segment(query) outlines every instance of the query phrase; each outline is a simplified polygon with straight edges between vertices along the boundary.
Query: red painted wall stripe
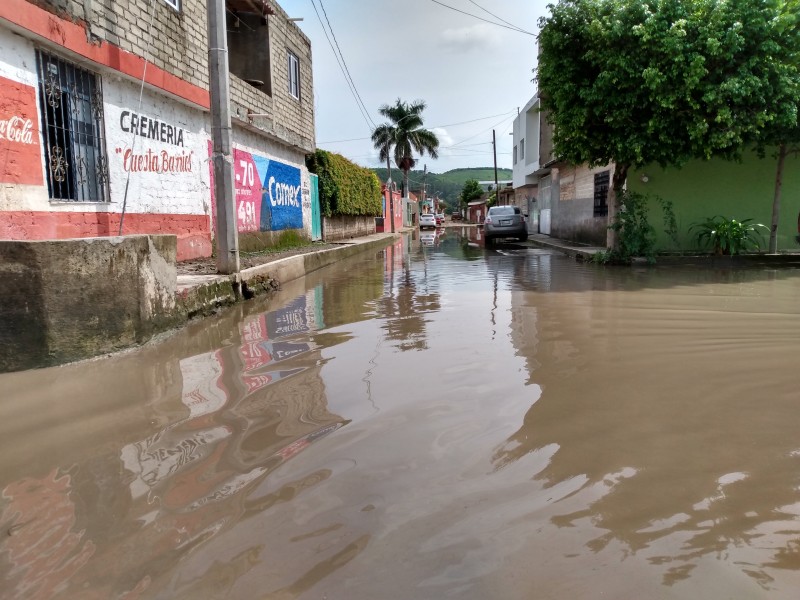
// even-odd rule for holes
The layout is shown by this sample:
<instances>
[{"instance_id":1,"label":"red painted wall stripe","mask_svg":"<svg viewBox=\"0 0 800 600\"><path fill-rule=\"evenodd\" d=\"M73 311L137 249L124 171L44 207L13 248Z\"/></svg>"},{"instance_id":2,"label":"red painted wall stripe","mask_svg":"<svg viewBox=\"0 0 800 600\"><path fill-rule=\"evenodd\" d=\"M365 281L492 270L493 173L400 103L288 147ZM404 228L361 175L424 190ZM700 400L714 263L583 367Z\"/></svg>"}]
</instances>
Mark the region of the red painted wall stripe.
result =
<instances>
[{"instance_id":1,"label":"red painted wall stripe","mask_svg":"<svg viewBox=\"0 0 800 600\"><path fill-rule=\"evenodd\" d=\"M100 44L89 43L83 26L60 18L24 0L0 0L0 18L37 36L48 40L98 64L105 66L137 79L141 79L144 72L145 60L138 56L105 41ZM146 73L146 83L207 109L210 107L209 91L179 78L148 62Z\"/></svg>"},{"instance_id":2,"label":"red painted wall stripe","mask_svg":"<svg viewBox=\"0 0 800 600\"><path fill-rule=\"evenodd\" d=\"M29 240L59 239L114 236L119 232L120 213L91 212L0 211L0 239ZM211 256L212 250L210 224L210 218L206 215L164 214L147 214L127 213L125 217L123 235L142 234L171 234L177 236L177 253L179 261Z\"/></svg>"}]
</instances>

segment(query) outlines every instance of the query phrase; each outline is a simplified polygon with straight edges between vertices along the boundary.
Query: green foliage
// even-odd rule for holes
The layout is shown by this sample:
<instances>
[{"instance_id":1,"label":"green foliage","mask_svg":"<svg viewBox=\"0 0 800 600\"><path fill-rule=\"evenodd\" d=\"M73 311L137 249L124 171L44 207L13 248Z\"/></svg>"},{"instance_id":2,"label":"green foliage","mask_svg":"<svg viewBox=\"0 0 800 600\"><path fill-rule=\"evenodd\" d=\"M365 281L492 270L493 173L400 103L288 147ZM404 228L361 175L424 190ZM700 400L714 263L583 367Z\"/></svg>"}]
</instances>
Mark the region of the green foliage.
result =
<instances>
[{"instance_id":1,"label":"green foliage","mask_svg":"<svg viewBox=\"0 0 800 600\"><path fill-rule=\"evenodd\" d=\"M483 195L483 190L482 188L476 179L468 179L465 183L460 194L460 203L463 205L467 205L468 203L478 199Z\"/></svg>"},{"instance_id":2,"label":"green foliage","mask_svg":"<svg viewBox=\"0 0 800 600\"><path fill-rule=\"evenodd\" d=\"M575 164L603 165L609 163L638 168L646 164L679 165L692 158L708 158L714 155L737 159L745 147L761 139L764 131L797 127L800 56L800 2L796 0L561 0L551 7L551 16L540 20L538 80L542 105L555 127L554 142L556 156Z\"/></svg>"},{"instance_id":3,"label":"green foliage","mask_svg":"<svg viewBox=\"0 0 800 600\"><path fill-rule=\"evenodd\" d=\"M426 152L434 159L438 158L439 141L436 135L423 127L422 111L427 107L423 100L417 100L411 103L404 102L397 98L395 105L384 105L379 108L379 113L390 121L376 127L371 136L374 146L378 150L381 162L387 161L392 153L396 164L404 173L404 191L409 191L408 172L416 165L415 152L423 156Z\"/></svg>"},{"instance_id":4,"label":"green foliage","mask_svg":"<svg viewBox=\"0 0 800 600\"><path fill-rule=\"evenodd\" d=\"M619 240L618 248L596 254L593 258L593 262L608 263L630 263L634 257L644 257L650 265L655 262L655 229L649 221L650 208L653 203L659 204L663 214L664 231L673 242L677 243L677 223L674 213L672 203L659 197L653 197L633 192L626 191L622 196L622 206L616 215L615 220L609 227L618 232Z\"/></svg>"},{"instance_id":5,"label":"green foliage","mask_svg":"<svg viewBox=\"0 0 800 600\"><path fill-rule=\"evenodd\" d=\"M718 255L735 255L744 252L759 250L762 239L760 229L770 231L765 225L752 223L752 219L739 220L726 218L722 216L716 216L699 223L695 223L690 227L690 231L695 231L696 238L699 245L706 247L710 246L713 252Z\"/></svg>"},{"instance_id":6,"label":"green foliage","mask_svg":"<svg viewBox=\"0 0 800 600\"><path fill-rule=\"evenodd\" d=\"M340 215L353 216L381 216L383 208L380 183L373 170L360 167L340 155L319 149L315 153L307 156L306 161L309 170L319 176L319 193L322 214L327 217Z\"/></svg>"}]
</instances>

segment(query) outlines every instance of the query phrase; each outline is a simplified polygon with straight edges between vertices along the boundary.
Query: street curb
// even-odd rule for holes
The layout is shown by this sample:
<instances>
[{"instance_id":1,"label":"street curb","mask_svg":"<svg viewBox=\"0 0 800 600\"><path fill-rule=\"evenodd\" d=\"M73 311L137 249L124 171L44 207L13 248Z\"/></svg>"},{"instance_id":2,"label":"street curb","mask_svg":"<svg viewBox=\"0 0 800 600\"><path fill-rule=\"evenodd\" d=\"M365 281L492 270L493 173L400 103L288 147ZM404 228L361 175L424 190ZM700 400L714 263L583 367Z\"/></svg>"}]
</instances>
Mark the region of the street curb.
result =
<instances>
[{"instance_id":1,"label":"street curb","mask_svg":"<svg viewBox=\"0 0 800 600\"><path fill-rule=\"evenodd\" d=\"M542 248L553 249L579 260L590 261L594 255L604 251L600 248L588 247L584 248L572 246L568 246L557 243L530 237L529 236L528 241L533 244Z\"/></svg>"},{"instance_id":2,"label":"street curb","mask_svg":"<svg viewBox=\"0 0 800 600\"><path fill-rule=\"evenodd\" d=\"M231 305L237 302L277 290L281 285L302 277L312 272L359 253L383 248L401 237L399 233L384 233L338 242L341 246L288 257L246 269L235 275L189 275L179 276L176 297L178 309L187 319L210 312L219 307Z\"/></svg>"}]
</instances>

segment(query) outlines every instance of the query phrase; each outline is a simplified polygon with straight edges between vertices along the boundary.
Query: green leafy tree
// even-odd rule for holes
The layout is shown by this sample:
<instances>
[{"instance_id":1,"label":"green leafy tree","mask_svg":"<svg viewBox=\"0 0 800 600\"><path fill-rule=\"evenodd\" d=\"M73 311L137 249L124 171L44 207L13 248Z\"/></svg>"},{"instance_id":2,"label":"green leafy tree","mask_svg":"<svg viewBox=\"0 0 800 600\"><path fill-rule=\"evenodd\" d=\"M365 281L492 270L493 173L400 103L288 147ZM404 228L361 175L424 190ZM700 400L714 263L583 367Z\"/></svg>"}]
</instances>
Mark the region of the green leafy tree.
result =
<instances>
[{"instance_id":1,"label":"green leafy tree","mask_svg":"<svg viewBox=\"0 0 800 600\"><path fill-rule=\"evenodd\" d=\"M483 191L477 179L470 179L465 182L459 197L462 207L466 207L468 203L478 199L483 195Z\"/></svg>"},{"instance_id":2,"label":"green leafy tree","mask_svg":"<svg viewBox=\"0 0 800 600\"><path fill-rule=\"evenodd\" d=\"M797 96L791 73L798 63L796 24L799 0L562 0L551 7L551 15L540 20L538 80L542 105L554 129L554 153L566 162L599 166L614 162L615 168L608 199L610 222L614 220L629 169L651 164L679 166L693 158L707 159L715 155L730 159L740 158L745 148L755 143L765 144L780 137L764 135L797 124ZM608 246L616 247L616 231L609 229ZM792 30L792 41L780 38Z\"/></svg>"},{"instance_id":3,"label":"green leafy tree","mask_svg":"<svg viewBox=\"0 0 800 600\"><path fill-rule=\"evenodd\" d=\"M393 155L395 163L403 172L403 195L407 197L409 188L408 181L408 172L416 165L415 152L423 156L426 152L434 159L438 158L439 141L436 135L423 127L422 112L426 106L425 101L417 100L409 104L398 99L394 105L384 105L379 108L379 113L390 121L376 127L372 134L372 139L374 146L379 151L380 161L386 161L389 169L389 158Z\"/></svg>"}]
</instances>

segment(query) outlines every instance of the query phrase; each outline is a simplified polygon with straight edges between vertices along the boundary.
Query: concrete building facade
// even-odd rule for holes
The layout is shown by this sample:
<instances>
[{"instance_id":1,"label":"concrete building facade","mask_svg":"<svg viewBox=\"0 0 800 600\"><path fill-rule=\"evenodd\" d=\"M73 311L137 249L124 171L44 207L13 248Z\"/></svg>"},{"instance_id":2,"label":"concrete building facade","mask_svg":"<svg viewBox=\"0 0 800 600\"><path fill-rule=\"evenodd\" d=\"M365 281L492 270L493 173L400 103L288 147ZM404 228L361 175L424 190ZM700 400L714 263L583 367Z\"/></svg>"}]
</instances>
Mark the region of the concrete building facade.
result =
<instances>
[{"instance_id":1,"label":"concrete building facade","mask_svg":"<svg viewBox=\"0 0 800 600\"><path fill-rule=\"evenodd\" d=\"M176 234L178 261L212 254L214 204L211 186L207 11L206 0L4 0L0 5L0 235L0 239L20 240L76 238L125 234ZM311 44L307 38L276 3L263 0L226 0L238 226L240 234L267 238L288 229L311 235L311 185L304 157L315 148Z\"/></svg>"}]
</instances>

